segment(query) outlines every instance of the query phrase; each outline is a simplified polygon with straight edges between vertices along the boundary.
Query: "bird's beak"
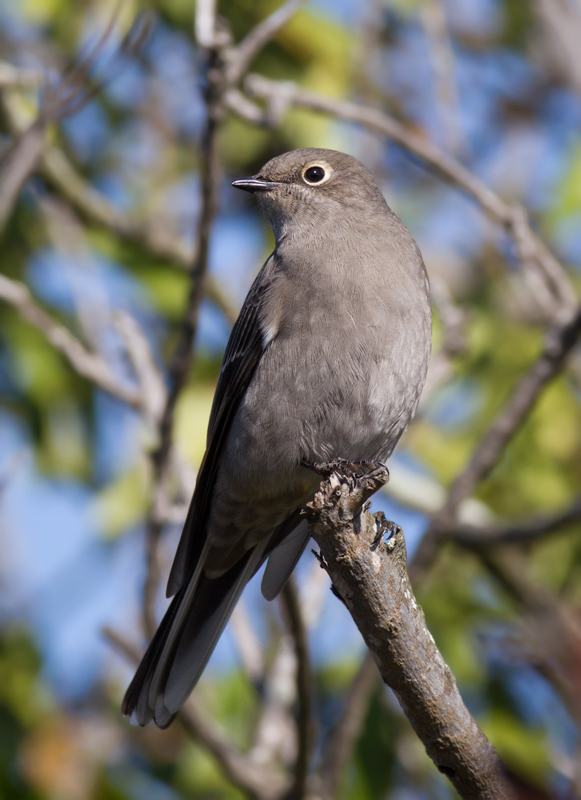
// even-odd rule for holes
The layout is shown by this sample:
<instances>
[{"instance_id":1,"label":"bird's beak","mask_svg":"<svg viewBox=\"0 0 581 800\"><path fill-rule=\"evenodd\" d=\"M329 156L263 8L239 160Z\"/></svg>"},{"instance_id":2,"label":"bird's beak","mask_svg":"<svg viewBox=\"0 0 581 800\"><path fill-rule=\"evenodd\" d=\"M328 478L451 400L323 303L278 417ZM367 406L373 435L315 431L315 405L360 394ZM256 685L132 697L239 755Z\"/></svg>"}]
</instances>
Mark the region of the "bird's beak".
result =
<instances>
[{"instance_id":1,"label":"bird's beak","mask_svg":"<svg viewBox=\"0 0 581 800\"><path fill-rule=\"evenodd\" d=\"M250 177L235 180L231 184L233 187L253 193L263 191L268 191L273 189L279 185L277 182L270 181L262 179L257 176Z\"/></svg>"}]
</instances>

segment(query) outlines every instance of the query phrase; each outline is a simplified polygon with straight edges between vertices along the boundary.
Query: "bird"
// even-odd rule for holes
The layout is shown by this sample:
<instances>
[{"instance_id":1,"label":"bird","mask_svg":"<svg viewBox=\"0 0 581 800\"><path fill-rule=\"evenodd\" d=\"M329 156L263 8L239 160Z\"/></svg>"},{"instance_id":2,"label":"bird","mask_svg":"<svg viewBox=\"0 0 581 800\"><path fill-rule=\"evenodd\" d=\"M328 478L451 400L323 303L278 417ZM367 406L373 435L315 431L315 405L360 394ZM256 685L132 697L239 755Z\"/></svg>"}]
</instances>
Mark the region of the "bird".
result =
<instances>
[{"instance_id":1,"label":"bird","mask_svg":"<svg viewBox=\"0 0 581 800\"><path fill-rule=\"evenodd\" d=\"M281 154L265 164L255 176L234 180L231 186L252 193L273 229L276 245L252 285L228 340L210 415L206 449L168 582L167 597L174 597L126 693L121 711L142 726L153 720L160 728L168 727L196 685L248 580L266 563L261 586L264 597L271 601L283 589L309 540L309 529L300 512L320 487L321 475L317 467L338 460L384 464L415 414L426 377L431 349L431 311L429 281L420 250L408 229L391 210L369 171L354 157L334 150L306 148Z\"/></svg>"}]
</instances>

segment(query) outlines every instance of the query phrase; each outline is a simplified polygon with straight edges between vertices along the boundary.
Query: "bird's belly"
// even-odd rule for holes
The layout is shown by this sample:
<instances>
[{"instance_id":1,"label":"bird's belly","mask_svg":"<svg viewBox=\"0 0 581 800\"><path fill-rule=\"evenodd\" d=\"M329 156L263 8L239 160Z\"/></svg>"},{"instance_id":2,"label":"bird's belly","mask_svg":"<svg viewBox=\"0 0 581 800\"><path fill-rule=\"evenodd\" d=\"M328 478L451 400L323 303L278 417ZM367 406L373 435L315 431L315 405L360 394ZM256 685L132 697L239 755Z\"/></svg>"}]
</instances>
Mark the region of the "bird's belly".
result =
<instances>
[{"instance_id":1,"label":"bird's belly","mask_svg":"<svg viewBox=\"0 0 581 800\"><path fill-rule=\"evenodd\" d=\"M275 342L259 365L237 412L227 439L213 497L210 538L219 546L225 546L232 538L233 527L248 547L269 533L296 509L302 507L314 494L321 478L301 465L301 460L325 463L334 459L386 461L413 415L425 376L427 362L406 358L400 345L394 354L372 352L352 337L350 348L329 347L328 341L318 342L311 337L308 341ZM406 364L406 372L402 371L400 364Z\"/></svg>"}]
</instances>

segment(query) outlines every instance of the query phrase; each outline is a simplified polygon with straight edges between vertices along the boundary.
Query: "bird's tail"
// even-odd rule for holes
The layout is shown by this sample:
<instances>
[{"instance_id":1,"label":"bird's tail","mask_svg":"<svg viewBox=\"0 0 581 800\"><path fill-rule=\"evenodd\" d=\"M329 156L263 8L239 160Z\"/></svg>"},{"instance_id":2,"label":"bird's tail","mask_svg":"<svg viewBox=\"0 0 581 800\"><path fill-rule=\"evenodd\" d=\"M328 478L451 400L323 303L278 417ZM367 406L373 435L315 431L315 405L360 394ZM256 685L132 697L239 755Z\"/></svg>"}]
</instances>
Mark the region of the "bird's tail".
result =
<instances>
[{"instance_id":1,"label":"bird's tail","mask_svg":"<svg viewBox=\"0 0 581 800\"><path fill-rule=\"evenodd\" d=\"M143 726L152 720L161 728L167 727L173 720L200 677L246 584L263 560L265 545L260 544L250 551L224 575L214 579L207 578L198 570L174 597L124 697L122 711L134 721Z\"/></svg>"}]
</instances>

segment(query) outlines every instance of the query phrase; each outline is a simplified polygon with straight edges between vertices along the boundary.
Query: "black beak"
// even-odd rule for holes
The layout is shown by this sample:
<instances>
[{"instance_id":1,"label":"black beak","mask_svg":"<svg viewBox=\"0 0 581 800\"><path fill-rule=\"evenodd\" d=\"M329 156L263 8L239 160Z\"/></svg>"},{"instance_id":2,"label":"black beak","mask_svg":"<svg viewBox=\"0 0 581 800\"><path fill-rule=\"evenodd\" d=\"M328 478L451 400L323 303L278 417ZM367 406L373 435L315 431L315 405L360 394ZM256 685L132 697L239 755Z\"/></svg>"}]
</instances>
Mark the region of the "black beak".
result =
<instances>
[{"instance_id":1,"label":"black beak","mask_svg":"<svg viewBox=\"0 0 581 800\"><path fill-rule=\"evenodd\" d=\"M233 187L253 193L259 191L268 191L278 186L278 183L258 178L256 175L251 177L243 178L236 180L231 183Z\"/></svg>"}]
</instances>

